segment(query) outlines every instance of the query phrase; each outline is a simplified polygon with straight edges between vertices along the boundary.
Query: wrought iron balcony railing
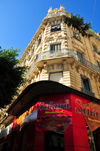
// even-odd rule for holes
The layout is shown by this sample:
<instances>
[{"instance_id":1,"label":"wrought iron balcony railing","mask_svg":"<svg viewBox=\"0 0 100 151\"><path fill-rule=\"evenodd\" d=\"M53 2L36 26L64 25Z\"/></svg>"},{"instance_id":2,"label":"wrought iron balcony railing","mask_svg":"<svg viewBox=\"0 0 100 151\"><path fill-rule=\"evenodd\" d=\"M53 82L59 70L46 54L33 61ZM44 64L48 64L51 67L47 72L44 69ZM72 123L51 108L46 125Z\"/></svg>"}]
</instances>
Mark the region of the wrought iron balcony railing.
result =
<instances>
[{"instance_id":1,"label":"wrought iron balcony railing","mask_svg":"<svg viewBox=\"0 0 100 151\"><path fill-rule=\"evenodd\" d=\"M27 78L28 76L32 71L35 67L37 62L40 61L47 59L51 59L52 57L52 59L58 57L74 57L75 59L88 67L89 67L96 71L96 72L100 72L100 68L97 66L91 63L85 59L83 58L79 58L72 49L60 49L62 50L58 50L54 51L56 50L50 52L50 51L43 52L37 55L34 62L28 71L26 75Z\"/></svg>"}]
</instances>

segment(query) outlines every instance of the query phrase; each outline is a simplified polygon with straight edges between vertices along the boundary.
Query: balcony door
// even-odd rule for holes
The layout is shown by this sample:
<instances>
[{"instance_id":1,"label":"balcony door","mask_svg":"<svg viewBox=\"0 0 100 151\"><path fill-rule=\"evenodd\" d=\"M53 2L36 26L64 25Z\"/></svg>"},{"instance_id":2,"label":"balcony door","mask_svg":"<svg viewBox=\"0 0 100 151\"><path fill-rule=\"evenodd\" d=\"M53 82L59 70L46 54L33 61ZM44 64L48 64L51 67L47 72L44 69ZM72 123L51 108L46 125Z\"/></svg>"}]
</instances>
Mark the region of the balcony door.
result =
<instances>
[{"instance_id":1,"label":"balcony door","mask_svg":"<svg viewBox=\"0 0 100 151\"><path fill-rule=\"evenodd\" d=\"M57 44L54 44L50 45L50 53L59 52L61 51L61 43Z\"/></svg>"}]
</instances>

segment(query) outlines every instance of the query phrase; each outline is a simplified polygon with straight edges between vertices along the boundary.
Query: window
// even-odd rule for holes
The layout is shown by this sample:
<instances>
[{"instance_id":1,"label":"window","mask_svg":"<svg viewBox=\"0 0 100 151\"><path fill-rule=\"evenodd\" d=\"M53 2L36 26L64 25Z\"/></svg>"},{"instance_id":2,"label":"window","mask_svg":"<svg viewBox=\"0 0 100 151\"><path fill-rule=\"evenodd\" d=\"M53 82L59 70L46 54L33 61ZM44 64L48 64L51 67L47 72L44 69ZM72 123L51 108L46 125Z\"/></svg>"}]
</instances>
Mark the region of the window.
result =
<instances>
[{"instance_id":1,"label":"window","mask_svg":"<svg viewBox=\"0 0 100 151\"><path fill-rule=\"evenodd\" d=\"M36 54L34 62L35 61L36 63L37 60L39 55L37 54Z\"/></svg>"},{"instance_id":2,"label":"window","mask_svg":"<svg viewBox=\"0 0 100 151\"><path fill-rule=\"evenodd\" d=\"M94 134L92 133L95 133L90 131L88 126L85 127L87 127L87 131L89 144L90 151L96 151L95 141L94 138ZM96 142L96 144L97 144L97 143Z\"/></svg>"},{"instance_id":3,"label":"window","mask_svg":"<svg viewBox=\"0 0 100 151\"><path fill-rule=\"evenodd\" d=\"M84 54L78 51L77 50L77 55L78 61L83 62Z\"/></svg>"},{"instance_id":4,"label":"window","mask_svg":"<svg viewBox=\"0 0 100 151\"><path fill-rule=\"evenodd\" d=\"M48 151L64 151L65 150L64 147L64 134L60 134L56 132L50 131L45 131L45 150ZM52 128L52 123L51 126ZM55 121L54 123L56 123ZM55 127L57 127L56 125Z\"/></svg>"},{"instance_id":5,"label":"window","mask_svg":"<svg viewBox=\"0 0 100 151\"><path fill-rule=\"evenodd\" d=\"M8 146L8 142L5 142L3 145L2 151L6 151Z\"/></svg>"},{"instance_id":6,"label":"window","mask_svg":"<svg viewBox=\"0 0 100 151\"><path fill-rule=\"evenodd\" d=\"M50 73L49 76L49 80L55 81L58 82L62 82L63 76L63 72L53 72L55 73Z\"/></svg>"},{"instance_id":7,"label":"window","mask_svg":"<svg viewBox=\"0 0 100 151\"><path fill-rule=\"evenodd\" d=\"M90 87L89 80L88 78L82 78L82 80L83 88L90 91Z\"/></svg>"},{"instance_id":8,"label":"window","mask_svg":"<svg viewBox=\"0 0 100 151\"><path fill-rule=\"evenodd\" d=\"M31 51L31 56L32 56L34 52L34 47Z\"/></svg>"},{"instance_id":9,"label":"window","mask_svg":"<svg viewBox=\"0 0 100 151\"><path fill-rule=\"evenodd\" d=\"M94 51L100 55L100 50L99 52L96 46L92 44L93 48Z\"/></svg>"},{"instance_id":10,"label":"window","mask_svg":"<svg viewBox=\"0 0 100 151\"><path fill-rule=\"evenodd\" d=\"M39 46L41 42L41 37L38 41L37 47L38 46Z\"/></svg>"},{"instance_id":11,"label":"window","mask_svg":"<svg viewBox=\"0 0 100 151\"><path fill-rule=\"evenodd\" d=\"M57 51L57 52L61 50L61 43L57 44L54 44L50 45L50 52L53 53L56 51Z\"/></svg>"},{"instance_id":12,"label":"window","mask_svg":"<svg viewBox=\"0 0 100 151\"><path fill-rule=\"evenodd\" d=\"M26 63L26 58L24 61L24 67Z\"/></svg>"},{"instance_id":13,"label":"window","mask_svg":"<svg viewBox=\"0 0 100 151\"><path fill-rule=\"evenodd\" d=\"M73 32L73 37L80 41L81 41L81 38L78 33Z\"/></svg>"},{"instance_id":14,"label":"window","mask_svg":"<svg viewBox=\"0 0 100 151\"><path fill-rule=\"evenodd\" d=\"M97 59L98 66L100 69L100 63Z\"/></svg>"},{"instance_id":15,"label":"window","mask_svg":"<svg viewBox=\"0 0 100 151\"><path fill-rule=\"evenodd\" d=\"M98 52L97 47L96 46L92 44L93 48L94 51L97 52Z\"/></svg>"},{"instance_id":16,"label":"window","mask_svg":"<svg viewBox=\"0 0 100 151\"><path fill-rule=\"evenodd\" d=\"M85 77L84 78L81 74L81 78L82 88L82 92L83 92L89 95L94 96L94 92L93 94L92 90L89 78Z\"/></svg>"},{"instance_id":17,"label":"window","mask_svg":"<svg viewBox=\"0 0 100 151\"><path fill-rule=\"evenodd\" d=\"M61 26L59 25L54 25L52 26L51 27L51 32L57 31L61 30Z\"/></svg>"}]
</instances>

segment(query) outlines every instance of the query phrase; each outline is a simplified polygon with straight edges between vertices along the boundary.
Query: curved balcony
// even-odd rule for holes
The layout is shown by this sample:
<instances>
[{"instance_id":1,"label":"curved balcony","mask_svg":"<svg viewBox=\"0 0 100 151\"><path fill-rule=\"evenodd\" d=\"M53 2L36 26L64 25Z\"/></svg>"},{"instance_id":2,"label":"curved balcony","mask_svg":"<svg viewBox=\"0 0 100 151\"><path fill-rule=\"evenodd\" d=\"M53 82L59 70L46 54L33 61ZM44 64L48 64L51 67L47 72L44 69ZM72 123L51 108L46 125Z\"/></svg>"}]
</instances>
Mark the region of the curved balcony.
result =
<instances>
[{"instance_id":1,"label":"curved balcony","mask_svg":"<svg viewBox=\"0 0 100 151\"><path fill-rule=\"evenodd\" d=\"M52 59L56 58L65 57L72 57L76 59L78 61L82 63L88 67L89 67L96 71L96 72L100 72L100 68L97 66L91 63L85 59L83 58L79 58L72 49L63 49L59 50L53 51L51 53L50 51L39 53L41 54L37 54L33 64L32 65L28 71L26 75L27 78L29 75L35 67L37 62L40 61L49 59L53 58Z\"/></svg>"}]
</instances>

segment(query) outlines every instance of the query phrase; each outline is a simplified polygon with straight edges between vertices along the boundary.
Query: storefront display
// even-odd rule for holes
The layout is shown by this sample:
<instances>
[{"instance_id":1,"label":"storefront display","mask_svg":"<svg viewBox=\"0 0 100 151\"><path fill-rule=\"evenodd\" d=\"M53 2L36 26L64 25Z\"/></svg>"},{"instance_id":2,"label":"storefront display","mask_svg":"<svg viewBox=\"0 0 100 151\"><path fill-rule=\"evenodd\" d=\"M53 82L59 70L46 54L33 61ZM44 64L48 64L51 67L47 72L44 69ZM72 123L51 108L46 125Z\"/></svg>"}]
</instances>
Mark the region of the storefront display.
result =
<instances>
[{"instance_id":1,"label":"storefront display","mask_svg":"<svg viewBox=\"0 0 100 151\"><path fill-rule=\"evenodd\" d=\"M45 151L53 150L58 151L59 149L63 151L99 151L100 149L99 140L100 140L99 136L100 132L100 105L96 102L92 100L77 94L70 92L66 93L55 93L43 95L40 95L29 104L29 108L27 105L26 111L19 115L20 116L15 116L13 121L12 128L10 135L10 138L9 138L7 151L27 151L31 150L38 151L38 150ZM14 106L12 109L13 110Z\"/></svg>"}]
</instances>

